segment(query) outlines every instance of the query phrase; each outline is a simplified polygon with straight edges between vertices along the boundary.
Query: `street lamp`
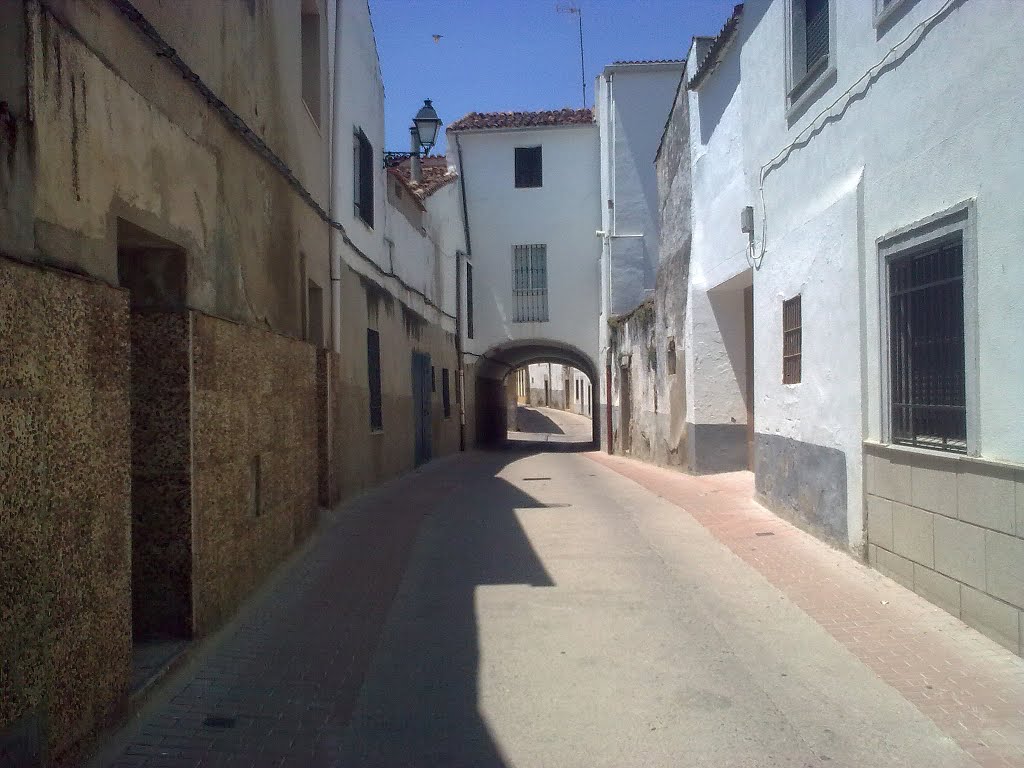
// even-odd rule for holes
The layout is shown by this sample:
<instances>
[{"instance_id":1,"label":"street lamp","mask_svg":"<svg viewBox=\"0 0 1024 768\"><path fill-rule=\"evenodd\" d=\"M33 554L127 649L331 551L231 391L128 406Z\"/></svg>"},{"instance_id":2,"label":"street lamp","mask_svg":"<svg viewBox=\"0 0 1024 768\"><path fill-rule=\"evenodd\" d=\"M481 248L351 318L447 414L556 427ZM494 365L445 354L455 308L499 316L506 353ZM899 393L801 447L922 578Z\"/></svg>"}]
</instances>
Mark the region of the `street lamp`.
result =
<instances>
[{"instance_id":1,"label":"street lamp","mask_svg":"<svg viewBox=\"0 0 1024 768\"><path fill-rule=\"evenodd\" d=\"M431 99L425 99L424 104L419 110L413 120L418 138L418 143L423 149L424 154L428 154L436 142L438 130L442 123L432 105Z\"/></svg>"},{"instance_id":2,"label":"street lamp","mask_svg":"<svg viewBox=\"0 0 1024 768\"><path fill-rule=\"evenodd\" d=\"M442 123L433 107L430 99L425 99L424 104L415 115L410 131L411 137L410 173L412 182L420 182L422 178L420 159L420 149L426 156L436 142L438 130Z\"/></svg>"}]
</instances>

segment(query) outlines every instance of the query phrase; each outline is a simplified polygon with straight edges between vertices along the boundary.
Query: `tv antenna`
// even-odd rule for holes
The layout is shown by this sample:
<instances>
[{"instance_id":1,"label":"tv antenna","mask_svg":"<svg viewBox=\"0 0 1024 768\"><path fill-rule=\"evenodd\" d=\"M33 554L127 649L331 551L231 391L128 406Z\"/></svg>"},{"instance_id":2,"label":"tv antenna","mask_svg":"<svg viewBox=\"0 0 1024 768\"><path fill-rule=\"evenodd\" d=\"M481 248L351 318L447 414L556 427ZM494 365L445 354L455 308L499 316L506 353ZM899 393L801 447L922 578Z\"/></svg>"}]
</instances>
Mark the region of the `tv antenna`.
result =
<instances>
[{"instance_id":1,"label":"tv antenna","mask_svg":"<svg viewBox=\"0 0 1024 768\"><path fill-rule=\"evenodd\" d=\"M582 106L586 109L586 83L584 59L582 16L582 11L580 7L566 3L560 3L556 5L556 12L562 14L576 15L578 19L581 72L581 81L583 102Z\"/></svg>"}]
</instances>

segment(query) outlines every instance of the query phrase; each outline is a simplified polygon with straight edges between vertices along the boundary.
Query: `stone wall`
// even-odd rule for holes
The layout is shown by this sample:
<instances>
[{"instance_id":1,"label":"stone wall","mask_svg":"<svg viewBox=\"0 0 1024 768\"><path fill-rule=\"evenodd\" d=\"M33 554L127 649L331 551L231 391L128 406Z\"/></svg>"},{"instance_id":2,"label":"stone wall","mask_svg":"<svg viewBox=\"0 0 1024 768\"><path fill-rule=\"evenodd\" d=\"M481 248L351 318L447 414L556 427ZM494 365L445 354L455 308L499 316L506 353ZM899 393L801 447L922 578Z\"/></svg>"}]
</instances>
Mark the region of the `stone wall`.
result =
<instances>
[{"instance_id":1,"label":"stone wall","mask_svg":"<svg viewBox=\"0 0 1024 768\"><path fill-rule=\"evenodd\" d=\"M193 312L192 364L193 368L194 455L193 490L195 551L194 574L195 632L203 635L219 625L295 546L307 536L314 524L317 505L316 368L315 350L309 344L262 330Z\"/></svg>"},{"instance_id":2,"label":"stone wall","mask_svg":"<svg viewBox=\"0 0 1024 768\"><path fill-rule=\"evenodd\" d=\"M0 745L28 765L42 754L61 755L109 714L127 686L131 641L130 570L130 455L128 293L60 273L0 260L0 465Z\"/></svg>"},{"instance_id":3,"label":"stone wall","mask_svg":"<svg viewBox=\"0 0 1024 768\"><path fill-rule=\"evenodd\" d=\"M870 443L865 446L866 502L869 560L873 566L1016 653L1024 654L1024 467L995 463L966 457L895 448Z\"/></svg>"}]
</instances>

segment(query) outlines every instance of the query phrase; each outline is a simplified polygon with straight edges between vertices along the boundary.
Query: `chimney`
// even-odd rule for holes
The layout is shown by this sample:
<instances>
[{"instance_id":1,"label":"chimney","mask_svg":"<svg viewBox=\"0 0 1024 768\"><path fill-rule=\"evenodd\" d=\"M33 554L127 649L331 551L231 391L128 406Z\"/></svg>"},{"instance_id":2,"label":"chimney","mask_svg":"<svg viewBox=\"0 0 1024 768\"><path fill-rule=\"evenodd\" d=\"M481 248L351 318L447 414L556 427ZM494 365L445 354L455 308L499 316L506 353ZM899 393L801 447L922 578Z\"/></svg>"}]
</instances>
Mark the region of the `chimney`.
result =
<instances>
[{"instance_id":1,"label":"chimney","mask_svg":"<svg viewBox=\"0 0 1024 768\"><path fill-rule=\"evenodd\" d=\"M418 184L422 179L421 166L419 154L419 136L415 126L410 126L411 142L410 150L411 148L410 169L411 181Z\"/></svg>"}]
</instances>

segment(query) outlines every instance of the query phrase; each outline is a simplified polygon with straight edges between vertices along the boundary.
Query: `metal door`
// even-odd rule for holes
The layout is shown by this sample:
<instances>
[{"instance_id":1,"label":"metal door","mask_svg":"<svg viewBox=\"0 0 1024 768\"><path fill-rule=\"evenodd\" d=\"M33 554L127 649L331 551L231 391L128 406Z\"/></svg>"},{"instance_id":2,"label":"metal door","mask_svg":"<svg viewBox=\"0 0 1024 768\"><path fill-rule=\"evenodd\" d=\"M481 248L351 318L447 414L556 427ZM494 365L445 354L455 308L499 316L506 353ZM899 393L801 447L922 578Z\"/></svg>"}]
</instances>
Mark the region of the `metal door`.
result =
<instances>
[{"instance_id":1,"label":"metal door","mask_svg":"<svg viewBox=\"0 0 1024 768\"><path fill-rule=\"evenodd\" d=\"M431 411L431 361L429 355L413 351L411 363L414 422L414 461L417 466L430 460L432 456Z\"/></svg>"}]
</instances>

